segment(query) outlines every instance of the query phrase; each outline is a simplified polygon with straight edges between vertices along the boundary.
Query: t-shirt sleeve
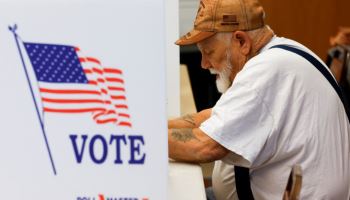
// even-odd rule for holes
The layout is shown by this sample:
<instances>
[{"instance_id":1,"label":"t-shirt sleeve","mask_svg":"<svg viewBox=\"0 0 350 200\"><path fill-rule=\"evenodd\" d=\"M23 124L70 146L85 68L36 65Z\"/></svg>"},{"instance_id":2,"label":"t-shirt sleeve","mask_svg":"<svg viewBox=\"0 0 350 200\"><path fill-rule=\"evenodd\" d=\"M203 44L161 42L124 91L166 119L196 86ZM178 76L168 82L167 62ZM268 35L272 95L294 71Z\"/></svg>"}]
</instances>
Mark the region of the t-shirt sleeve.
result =
<instances>
[{"instance_id":1,"label":"t-shirt sleeve","mask_svg":"<svg viewBox=\"0 0 350 200\"><path fill-rule=\"evenodd\" d=\"M248 167L252 167L252 164L259 154L259 160L265 156L260 154L272 131L273 127L273 117L270 112L268 106L264 103L256 90L250 86L239 83L234 83L232 87L226 92L222 96L214 107L210 118L201 124L200 129L210 137L243 159L234 159L232 164Z\"/></svg>"}]
</instances>

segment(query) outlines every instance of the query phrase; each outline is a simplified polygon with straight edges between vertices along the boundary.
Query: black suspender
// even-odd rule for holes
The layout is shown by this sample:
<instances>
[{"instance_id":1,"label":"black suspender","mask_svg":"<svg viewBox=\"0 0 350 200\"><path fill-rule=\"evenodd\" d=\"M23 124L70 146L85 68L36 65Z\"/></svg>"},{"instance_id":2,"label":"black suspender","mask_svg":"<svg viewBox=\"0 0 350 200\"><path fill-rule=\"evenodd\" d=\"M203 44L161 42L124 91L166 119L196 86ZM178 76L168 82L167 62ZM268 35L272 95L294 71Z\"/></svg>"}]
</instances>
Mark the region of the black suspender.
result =
<instances>
[{"instance_id":1,"label":"black suspender","mask_svg":"<svg viewBox=\"0 0 350 200\"><path fill-rule=\"evenodd\" d=\"M344 97L341 90L336 81L330 73L324 66L324 65L311 55L308 53L304 51L291 46L283 45L275 45L277 46L273 46L269 49L276 48L278 48L286 50L295 53L309 61L312 65L314 65L323 76L327 79L334 89L343 103L345 109L347 114L348 120L350 120L349 110L346 106L345 102ZM237 194L240 200L254 200L254 198L251 190L250 181L249 168L240 167L235 165L234 169L235 173L235 178Z\"/></svg>"},{"instance_id":2,"label":"black suspender","mask_svg":"<svg viewBox=\"0 0 350 200\"><path fill-rule=\"evenodd\" d=\"M251 190L250 181L249 168L234 166L235 177L236 189L239 200L254 200L254 198Z\"/></svg>"}]
</instances>

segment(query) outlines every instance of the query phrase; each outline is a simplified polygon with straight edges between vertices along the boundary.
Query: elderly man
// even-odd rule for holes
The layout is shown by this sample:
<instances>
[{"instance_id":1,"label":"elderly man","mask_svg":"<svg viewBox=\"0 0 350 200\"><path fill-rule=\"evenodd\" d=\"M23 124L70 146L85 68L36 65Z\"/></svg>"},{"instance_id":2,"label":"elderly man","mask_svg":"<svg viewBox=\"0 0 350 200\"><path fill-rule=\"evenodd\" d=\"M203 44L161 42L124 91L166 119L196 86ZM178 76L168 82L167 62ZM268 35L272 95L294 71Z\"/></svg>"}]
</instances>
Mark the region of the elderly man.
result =
<instances>
[{"instance_id":1,"label":"elderly man","mask_svg":"<svg viewBox=\"0 0 350 200\"><path fill-rule=\"evenodd\" d=\"M299 164L303 171L303 180L300 199L341 199L348 200L350 195L350 152L349 143L350 127L345 107L342 102L342 96L327 68L315 54L301 44L288 39L275 36L273 32L264 22L264 10L257 0L202 0L194 24L194 29L176 42L179 45L197 44L202 56L201 66L217 75L217 87L223 94L214 107L192 115L169 121L169 157L179 161L198 163L216 161L213 173L213 188L216 199L235 199L237 187L239 199L252 199L281 200L292 165ZM245 180L249 188L243 185ZM241 167L234 170L232 166ZM234 186L236 170L236 187Z\"/></svg>"}]
</instances>

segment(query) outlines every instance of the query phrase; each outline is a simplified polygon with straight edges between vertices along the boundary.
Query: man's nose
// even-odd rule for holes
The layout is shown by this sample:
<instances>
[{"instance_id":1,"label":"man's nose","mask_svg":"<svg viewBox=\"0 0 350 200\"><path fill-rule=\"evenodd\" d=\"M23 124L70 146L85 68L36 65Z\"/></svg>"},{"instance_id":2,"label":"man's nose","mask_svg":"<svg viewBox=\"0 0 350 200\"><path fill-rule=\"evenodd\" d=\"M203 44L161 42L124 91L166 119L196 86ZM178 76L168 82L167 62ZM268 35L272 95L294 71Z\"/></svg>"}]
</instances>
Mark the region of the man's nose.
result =
<instances>
[{"instance_id":1,"label":"man's nose","mask_svg":"<svg viewBox=\"0 0 350 200\"><path fill-rule=\"evenodd\" d=\"M206 58L207 57L202 55L201 63L201 67L204 69L209 69L211 66L211 62L210 64L209 60Z\"/></svg>"}]
</instances>

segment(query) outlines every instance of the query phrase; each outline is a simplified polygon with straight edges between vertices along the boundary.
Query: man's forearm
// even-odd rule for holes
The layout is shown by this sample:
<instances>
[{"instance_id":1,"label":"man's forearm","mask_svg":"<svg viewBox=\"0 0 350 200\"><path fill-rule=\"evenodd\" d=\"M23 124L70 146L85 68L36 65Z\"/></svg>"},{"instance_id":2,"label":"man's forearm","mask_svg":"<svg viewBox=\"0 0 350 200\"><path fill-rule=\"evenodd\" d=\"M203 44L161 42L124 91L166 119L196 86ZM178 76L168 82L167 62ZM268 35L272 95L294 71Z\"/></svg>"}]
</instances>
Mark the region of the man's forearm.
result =
<instances>
[{"instance_id":1,"label":"man's forearm","mask_svg":"<svg viewBox=\"0 0 350 200\"><path fill-rule=\"evenodd\" d=\"M169 157L176 160L181 161L189 162L193 162L197 163L200 162L198 158L197 146L202 142L193 132L193 128L181 128L177 129L169 129L168 131L169 153Z\"/></svg>"},{"instance_id":2,"label":"man's forearm","mask_svg":"<svg viewBox=\"0 0 350 200\"><path fill-rule=\"evenodd\" d=\"M209 118L211 114L211 109L207 109L197 113L193 114L189 114L179 118L171 120L168 121L168 128L171 129L190 128L198 128L202 122Z\"/></svg>"},{"instance_id":3,"label":"man's forearm","mask_svg":"<svg viewBox=\"0 0 350 200\"><path fill-rule=\"evenodd\" d=\"M180 128L178 129L169 129L168 132L169 156L171 158L179 161L192 162L197 163L210 162L217 159L220 159L229 152L223 147L215 141L209 137L198 128Z\"/></svg>"}]
</instances>

